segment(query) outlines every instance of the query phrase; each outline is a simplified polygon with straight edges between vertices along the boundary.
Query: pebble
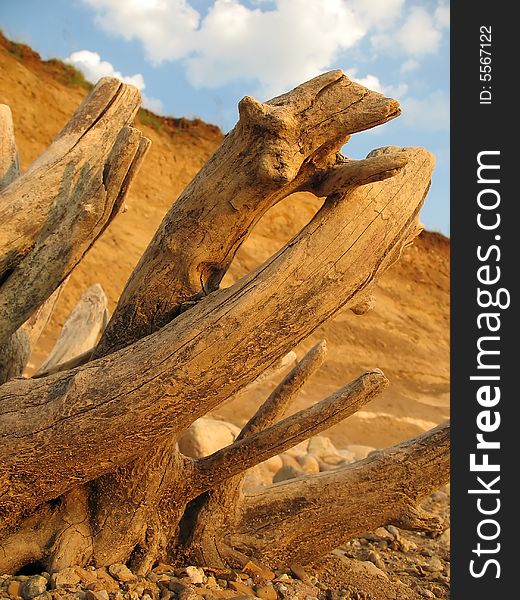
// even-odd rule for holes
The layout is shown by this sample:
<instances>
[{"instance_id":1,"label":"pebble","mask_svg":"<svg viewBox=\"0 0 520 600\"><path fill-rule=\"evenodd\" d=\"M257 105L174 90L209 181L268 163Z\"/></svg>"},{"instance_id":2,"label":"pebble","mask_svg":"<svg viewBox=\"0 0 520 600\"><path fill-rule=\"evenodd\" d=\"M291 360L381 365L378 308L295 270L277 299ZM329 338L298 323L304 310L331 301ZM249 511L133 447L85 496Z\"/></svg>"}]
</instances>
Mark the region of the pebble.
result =
<instances>
[{"instance_id":1,"label":"pebble","mask_svg":"<svg viewBox=\"0 0 520 600\"><path fill-rule=\"evenodd\" d=\"M436 491L438 492L434 492L431 497L435 501L443 501L447 500L448 496L445 492L441 491Z\"/></svg>"},{"instance_id":2,"label":"pebble","mask_svg":"<svg viewBox=\"0 0 520 600\"><path fill-rule=\"evenodd\" d=\"M394 526L392 525L388 525L387 524L386 529L394 538L394 539L399 540L400 538L400 533L398 529Z\"/></svg>"},{"instance_id":3,"label":"pebble","mask_svg":"<svg viewBox=\"0 0 520 600\"><path fill-rule=\"evenodd\" d=\"M229 587L234 590L240 593L245 595L254 596L254 593L251 587L240 581L233 581L229 582Z\"/></svg>"},{"instance_id":4,"label":"pebble","mask_svg":"<svg viewBox=\"0 0 520 600\"><path fill-rule=\"evenodd\" d=\"M109 600L109 595L107 591L106 590L102 590L96 591L88 590L86 593L86 600Z\"/></svg>"},{"instance_id":5,"label":"pebble","mask_svg":"<svg viewBox=\"0 0 520 600\"><path fill-rule=\"evenodd\" d=\"M370 551L367 558L372 563L379 569L382 571L385 571L385 564L378 553L374 551Z\"/></svg>"},{"instance_id":6,"label":"pebble","mask_svg":"<svg viewBox=\"0 0 520 600\"><path fill-rule=\"evenodd\" d=\"M284 466L273 476L273 483L275 483L299 477L302 473L302 471L297 469L292 466Z\"/></svg>"},{"instance_id":7,"label":"pebble","mask_svg":"<svg viewBox=\"0 0 520 600\"><path fill-rule=\"evenodd\" d=\"M395 539L395 537L388 529L383 527L378 527L374 532L375 536L384 540L391 542ZM370 539L367 535L365 539Z\"/></svg>"},{"instance_id":8,"label":"pebble","mask_svg":"<svg viewBox=\"0 0 520 600\"><path fill-rule=\"evenodd\" d=\"M198 567L194 566L188 566L186 569L186 573L192 583L196 585L204 583L204 571Z\"/></svg>"},{"instance_id":9,"label":"pebble","mask_svg":"<svg viewBox=\"0 0 520 600\"><path fill-rule=\"evenodd\" d=\"M342 459L337 449L329 438L325 436L312 436L309 440L307 448L307 452L314 455L320 459L326 461L326 458L330 460L334 457L338 457Z\"/></svg>"},{"instance_id":10,"label":"pebble","mask_svg":"<svg viewBox=\"0 0 520 600\"><path fill-rule=\"evenodd\" d=\"M296 461L297 460L302 470L306 473L320 473L320 466L319 462L317 458L311 454L306 454L302 455L296 457Z\"/></svg>"},{"instance_id":11,"label":"pebble","mask_svg":"<svg viewBox=\"0 0 520 600\"><path fill-rule=\"evenodd\" d=\"M298 579L304 582L308 583L310 580L309 576L305 570L300 564L296 563L292 563L290 566L290 569L293 575Z\"/></svg>"},{"instance_id":12,"label":"pebble","mask_svg":"<svg viewBox=\"0 0 520 600\"><path fill-rule=\"evenodd\" d=\"M62 570L51 575L51 588L55 589L62 588L73 588L77 586L80 582L80 577L77 572L73 567L69 567Z\"/></svg>"},{"instance_id":13,"label":"pebble","mask_svg":"<svg viewBox=\"0 0 520 600\"><path fill-rule=\"evenodd\" d=\"M263 565L249 561L243 568L243 572L251 576L255 582L268 581L275 579L275 573Z\"/></svg>"},{"instance_id":14,"label":"pebble","mask_svg":"<svg viewBox=\"0 0 520 600\"><path fill-rule=\"evenodd\" d=\"M23 585L21 592L22 597L26 600L31 600L37 596L41 595L46 591L47 585L47 579L40 575L35 575L26 580Z\"/></svg>"},{"instance_id":15,"label":"pebble","mask_svg":"<svg viewBox=\"0 0 520 600\"><path fill-rule=\"evenodd\" d=\"M255 589L255 593L257 597L266 600L278 600L278 595L274 587L267 585L258 585Z\"/></svg>"},{"instance_id":16,"label":"pebble","mask_svg":"<svg viewBox=\"0 0 520 600\"><path fill-rule=\"evenodd\" d=\"M118 581L124 583L136 581L137 577L130 571L126 565L120 563L116 563L109 566L108 570L111 576Z\"/></svg>"},{"instance_id":17,"label":"pebble","mask_svg":"<svg viewBox=\"0 0 520 600\"><path fill-rule=\"evenodd\" d=\"M11 580L8 585L7 589L7 593L12 597L20 597L21 595L22 586L22 582L17 580Z\"/></svg>"},{"instance_id":18,"label":"pebble","mask_svg":"<svg viewBox=\"0 0 520 600\"><path fill-rule=\"evenodd\" d=\"M429 571L433 572L437 572L442 571L444 567L442 562L439 558L434 556L428 560L426 567Z\"/></svg>"}]
</instances>

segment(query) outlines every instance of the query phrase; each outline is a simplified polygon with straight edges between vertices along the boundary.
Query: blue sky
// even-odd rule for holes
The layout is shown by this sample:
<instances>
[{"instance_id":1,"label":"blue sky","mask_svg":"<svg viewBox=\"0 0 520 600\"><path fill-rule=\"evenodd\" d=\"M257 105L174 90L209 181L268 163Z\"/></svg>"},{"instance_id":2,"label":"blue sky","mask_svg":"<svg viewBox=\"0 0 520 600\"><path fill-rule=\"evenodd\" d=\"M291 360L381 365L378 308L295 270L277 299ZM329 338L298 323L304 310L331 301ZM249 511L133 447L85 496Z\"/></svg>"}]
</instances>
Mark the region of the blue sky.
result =
<instances>
[{"instance_id":1,"label":"blue sky","mask_svg":"<svg viewBox=\"0 0 520 600\"><path fill-rule=\"evenodd\" d=\"M28 44L45 58L59 58L75 65L93 82L103 75L115 75L141 88L145 106L159 113L176 116L199 117L228 131L237 120L237 102L246 94L265 101L324 71L340 68L353 79L399 100L404 108L401 117L381 127L355 135L343 150L352 158L361 158L374 148L386 145L425 146L436 155L437 164L431 189L422 213L422 220L428 228L449 234L449 0L46 0L0 0L0 27L9 38Z\"/></svg>"}]
</instances>

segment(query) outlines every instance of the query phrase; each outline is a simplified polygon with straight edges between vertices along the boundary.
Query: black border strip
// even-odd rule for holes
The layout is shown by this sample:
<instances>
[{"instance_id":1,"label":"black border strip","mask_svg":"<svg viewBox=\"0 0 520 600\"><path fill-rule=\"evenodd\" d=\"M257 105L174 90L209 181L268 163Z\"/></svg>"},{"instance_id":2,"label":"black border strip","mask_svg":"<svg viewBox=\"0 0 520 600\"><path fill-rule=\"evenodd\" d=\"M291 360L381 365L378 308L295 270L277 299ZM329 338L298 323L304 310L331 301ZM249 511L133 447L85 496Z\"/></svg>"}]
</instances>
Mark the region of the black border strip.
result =
<instances>
[{"instance_id":1,"label":"black border strip","mask_svg":"<svg viewBox=\"0 0 520 600\"><path fill-rule=\"evenodd\" d=\"M518 134L516 82L518 78L516 63L520 30L512 13L515 3L453 0L451 7L451 347L452 437L451 515L452 599L457 600L472 600L516 597L518 588L514 580L518 571L515 539L519 530L520 511L512 513L520 504L520 493L513 489L520 470L517 462L520 457L515 439L520 440L519 422L515 419L519 393L513 389L513 380L520 365L514 343L520 333L513 290L517 277L520 236L515 208L520 205L517 191L512 189L513 176L520 172L520 166L512 167L518 153L512 150L512 141ZM482 463L487 452L489 464L498 465L501 471L470 471L470 455L475 454L475 463ZM483 433L485 440L499 442L500 449L477 449L477 433L481 432L479 422L482 427L496 430ZM487 290L502 306L484 308L478 303L478 288ZM480 184L478 180L479 155L481 161L501 168L482 170ZM489 267L480 271L481 279L495 279L500 268L500 280L494 284L478 282L478 268ZM481 203L491 205L493 197L500 201L495 209L483 210L478 204L480 192ZM495 228L486 230L478 225L479 212L482 224L490 226L500 214L500 224ZM478 368L479 338L481 349L497 351L501 354L481 354L481 368ZM488 385L492 395L481 392L481 404L478 400L478 391ZM500 401L493 406L496 395L495 386L500 388ZM496 313L499 317L479 318L482 313ZM510 292L510 306L505 309L507 294L501 288ZM486 494L478 476L491 490ZM497 327L500 322L500 329L491 333L488 326ZM481 304L486 304L487 294L481 294ZM499 366L495 369L483 368L482 364ZM491 375L500 376L499 380L484 379ZM479 380L470 380L471 376L485 377ZM486 46L487 36L491 38L491 46ZM497 475L501 480L490 485ZM498 338L484 340L483 335ZM468 490L482 490L478 493L468 493ZM492 61L481 60L488 55Z\"/></svg>"}]
</instances>

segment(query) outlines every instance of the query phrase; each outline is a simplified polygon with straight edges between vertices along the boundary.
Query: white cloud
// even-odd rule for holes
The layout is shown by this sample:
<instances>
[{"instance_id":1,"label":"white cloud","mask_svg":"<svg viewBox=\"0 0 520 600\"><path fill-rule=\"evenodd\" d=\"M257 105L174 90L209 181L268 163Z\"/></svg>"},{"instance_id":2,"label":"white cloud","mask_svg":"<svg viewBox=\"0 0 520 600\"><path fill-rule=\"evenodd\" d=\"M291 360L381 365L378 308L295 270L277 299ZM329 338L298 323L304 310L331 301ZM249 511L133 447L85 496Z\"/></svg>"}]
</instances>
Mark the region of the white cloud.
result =
<instances>
[{"instance_id":1,"label":"white cloud","mask_svg":"<svg viewBox=\"0 0 520 600\"><path fill-rule=\"evenodd\" d=\"M395 37L402 49L406 52L413 55L418 55L435 53L438 49L442 36L441 31L435 27L434 20L428 11L422 7L415 6L411 8L410 12L405 22L397 32Z\"/></svg>"},{"instance_id":2,"label":"white cloud","mask_svg":"<svg viewBox=\"0 0 520 600\"><path fill-rule=\"evenodd\" d=\"M410 97L402 100L403 110L402 123L411 127L424 130L448 130L450 122L450 103L449 96L445 91L438 90L423 98L416 98Z\"/></svg>"},{"instance_id":3,"label":"white cloud","mask_svg":"<svg viewBox=\"0 0 520 600\"><path fill-rule=\"evenodd\" d=\"M204 16L188 0L82 0L94 10L97 25L111 35L140 41L149 60L156 64L166 61L181 61L192 86L215 88L239 80L248 80L258 83L257 93L263 98L275 95L330 68L342 52L357 45L362 40L370 36L376 48L386 51L405 53L416 57L437 51L448 11L445 0L440 0L428 11L424 7L410 4L414 0L367 0L255 0L247 5L241 0L213 0Z\"/></svg>"},{"instance_id":4,"label":"white cloud","mask_svg":"<svg viewBox=\"0 0 520 600\"><path fill-rule=\"evenodd\" d=\"M434 17L437 24L442 27L448 28L450 25L450 10L449 5L443 2L439 2L434 13Z\"/></svg>"},{"instance_id":5,"label":"white cloud","mask_svg":"<svg viewBox=\"0 0 520 600\"><path fill-rule=\"evenodd\" d=\"M369 74L364 77L359 78L352 74L350 78L360 84L374 91L378 92L383 93L383 87L378 77L374 75ZM355 70L351 70L351 74L352 72Z\"/></svg>"},{"instance_id":6,"label":"white cloud","mask_svg":"<svg viewBox=\"0 0 520 600\"><path fill-rule=\"evenodd\" d=\"M449 27L449 21L450 13L448 4L440 0L432 12L420 5L414 5L401 12L403 18L396 26L382 28L371 36L373 47L379 52L403 53L413 58L403 64L402 72L409 71L417 67L419 63L416 59L428 54L434 54L438 51L443 35L443 30Z\"/></svg>"},{"instance_id":7,"label":"white cloud","mask_svg":"<svg viewBox=\"0 0 520 600\"><path fill-rule=\"evenodd\" d=\"M101 77L115 77L126 83L134 85L141 91L143 106L155 112L162 112L163 108L161 101L157 99L146 96L143 92L146 86L142 74L138 73L130 76L125 76L120 72L116 70L110 62L102 60L100 56L97 52L87 50L75 51L67 58L64 61L81 71L86 79L95 84Z\"/></svg>"},{"instance_id":8,"label":"white cloud","mask_svg":"<svg viewBox=\"0 0 520 600\"><path fill-rule=\"evenodd\" d=\"M261 3L251 9L237 0L215 0L204 18L185 0L83 0L96 10L96 23L109 33L141 41L149 59L155 62L183 59L189 81L196 87L217 87L242 78L259 81L261 96L275 95L327 69L341 51L354 45L361 40L367 31L366 19L353 11L346 0L278 0L264 10ZM390 0L398 5L401 0Z\"/></svg>"},{"instance_id":9,"label":"white cloud","mask_svg":"<svg viewBox=\"0 0 520 600\"><path fill-rule=\"evenodd\" d=\"M419 61L415 59L407 59L407 60L403 62L400 69L402 74L403 73L407 73L417 69L420 65Z\"/></svg>"},{"instance_id":10,"label":"white cloud","mask_svg":"<svg viewBox=\"0 0 520 600\"><path fill-rule=\"evenodd\" d=\"M350 0L350 4L353 10L365 23L368 28L374 27L383 28L389 27L400 15L405 4L405 0Z\"/></svg>"}]
</instances>

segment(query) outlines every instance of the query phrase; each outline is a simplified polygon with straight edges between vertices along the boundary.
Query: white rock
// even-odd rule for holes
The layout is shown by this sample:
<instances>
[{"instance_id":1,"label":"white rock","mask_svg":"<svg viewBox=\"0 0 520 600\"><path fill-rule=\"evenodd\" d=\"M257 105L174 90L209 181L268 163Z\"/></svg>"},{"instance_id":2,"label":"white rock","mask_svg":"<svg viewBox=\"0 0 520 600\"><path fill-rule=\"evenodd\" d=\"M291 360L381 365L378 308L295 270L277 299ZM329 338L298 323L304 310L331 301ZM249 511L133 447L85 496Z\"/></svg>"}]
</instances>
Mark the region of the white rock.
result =
<instances>
[{"instance_id":1,"label":"white rock","mask_svg":"<svg viewBox=\"0 0 520 600\"><path fill-rule=\"evenodd\" d=\"M127 582L136 581L137 579L136 575L134 575L126 565L119 563L115 563L110 565L108 569L110 575L120 582Z\"/></svg>"},{"instance_id":2,"label":"white rock","mask_svg":"<svg viewBox=\"0 0 520 600\"><path fill-rule=\"evenodd\" d=\"M314 455L325 462L329 462L327 458L331 459L334 457L341 457L337 449L328 437L322 436L314 436L309 439L307 448L307 452Z\"/></svg>"},{"instance_id":3,"label":"white rock","mask_svg":"<svg viewBox=\"0 0 520 600\"><path fill-rule=\"evenodd\" d=\"M355 457L354 453L344 448L343 449L339 449L338 452L345 462L350 463L355 462Z\"/></svg>"},{"instance_id":4,"label":"white rock","mask_svg":"<svg viewBox=\"0 0 520 600\"><path fill-rule=\"evenodd\" d=\"M284 466L273 476L273 483L276 483L301 476L303 471L298 470L291 466Z\"/></svg>"},{"instance_id":5,"label":"white rock","mask_svg":"<svg viewBox=\"0 0 520 600\"><path fill-rule=\"evenodd\" d=\"M346 446L345 450L347 450L353 455L354 461L362 460L368 456L372 452L376 450L375 447L356 444L353 444Z\"/></svg>"},{"instance_id":6,"label":"white rock","mask_svg":"<svg viewBox=\"0 0 520 600\"><path fill-rule=\"evenodd\" d=\"M271 473L275 473L283 466L283 462L281 457L280 455L276 455L260 464L265 466Z\"/></svg>"},{"instance_id":7,"label":"white rock","mask_svg":"<svg viewBox=\"0 0 520 600\"><path fill-rule=\"evenodd\" d=\"M182 436L179 440L179 450L185 455L194 458L200 458L208 455L234 442L240 432L240 428L229 422L204 417L196 420Z\"/></svg>"},{"instance_id":8,"label":"white rock","mask_svg":"<svg viewBox=\"0 0 520 600\"><path fill-rule=\"evenodd\" d=\"M287 450L284 454L289 454L292 456L296 457L300 455L303 455L307 453L308 440L303 440L305 441L301 442L295 446Z\"/></svg>"},{"instance_id":9,"label":"white rock","mask_svg":"<svg viewBox=\"0 0 520 600\"><path fill-rule=\"evenodd\" d=\"M316 473L320 472L320 466L318 460L314 455L310 454L306 454L297 457L297 460L302 470L306 473Z\"/></svg>"},{"instance_id":10,"label":"white rock","mask_svg":"<svg viewBox=\"0 0 520 600\"><path fill-rule=\"evenodd\" d=\"M196 566L188 566L186 569L186 573L190 580L194 584L202 584L204 581L204 571Z\"/></svg>"}]
</instances>

